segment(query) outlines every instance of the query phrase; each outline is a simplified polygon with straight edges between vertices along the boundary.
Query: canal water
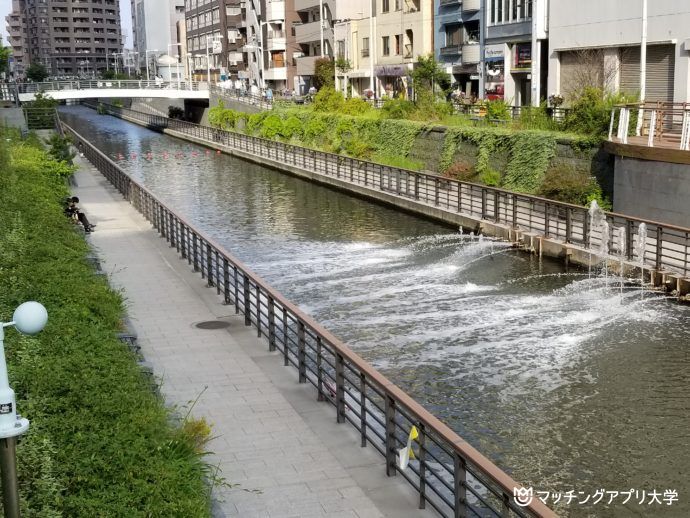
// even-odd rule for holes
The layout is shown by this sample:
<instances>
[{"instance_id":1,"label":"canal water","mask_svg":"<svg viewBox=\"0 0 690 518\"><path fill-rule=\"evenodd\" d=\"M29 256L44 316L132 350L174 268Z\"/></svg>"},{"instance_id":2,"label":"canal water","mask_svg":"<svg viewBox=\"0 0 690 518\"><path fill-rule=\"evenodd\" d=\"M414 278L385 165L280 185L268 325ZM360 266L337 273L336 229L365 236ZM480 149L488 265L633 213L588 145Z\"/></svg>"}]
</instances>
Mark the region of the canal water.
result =
<instances>
[{"instance_id":1,"label":"canal water","mask_svg":"<svg viewBox=\"0 0 690 518\"><path fill-rule=\"evenodd\" d=\"M457 230L386 208L178 140L82 107L68 107L61 116L164 201L210 235L305 310L517 480L549 495L546 503L565 516L690 516L690 308L628 282L621 288L620 279L578 271L565 272L561 264L516 251L490 239L464 235ZM651 491L660 493L658 505Z\"/></svg>"}]
</instances>

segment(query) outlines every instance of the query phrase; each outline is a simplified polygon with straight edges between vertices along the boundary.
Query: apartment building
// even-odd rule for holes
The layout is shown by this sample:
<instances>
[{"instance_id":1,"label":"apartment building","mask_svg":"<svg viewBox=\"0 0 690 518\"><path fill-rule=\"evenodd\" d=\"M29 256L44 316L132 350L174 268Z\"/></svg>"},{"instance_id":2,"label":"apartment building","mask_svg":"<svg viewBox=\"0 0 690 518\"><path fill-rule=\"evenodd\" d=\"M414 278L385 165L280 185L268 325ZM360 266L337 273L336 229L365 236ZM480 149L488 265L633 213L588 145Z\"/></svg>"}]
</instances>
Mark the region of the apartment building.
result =
<instances>
[{"instance_id":1,"label":"apartment building","mask_svg":"<svg viewBox=\"0 0 690 518\"><path fill-rule=\"evenodd\" d=\"M177 24L185 18L185 0L131 0L132 25L134 37L134 49L138 56L138 61L141 68L148 69L153 73L159 57L166 55L172 56L184 66Z\"/></svg>"},{"instance_id":2,"label":"apartment building","mask_svg":"<svg viewBox=\"0 0 690 518\"><path fill-rule=\"evenodd\" d=\"M563 95L567 102L582 86L597 86L610 91L622 91L634 94L640 94L641 82L640 70L643 27L643 0L609 0L605 2L590 0L578 0L577 5L564 0L551 0L549 51L549 75L548 92ZM690 101L690 2L678 0L655 0L648 2L646 44L645 99L649 101L669 101L683 103Z\"/></svg>"},{"instance_id":3,"label":"apartment building","mask_svg":"<svg viewBox=\"0 0 690 518\"><path fill-rule=\"evenodd\" d=\"M480 97L480 76L481 72L480 59L480 38L482 26L481 0L435 0L434 37L436 59L451 77L457 89L462 90L468 98L473 96Z\"/></svg>"},{"instance_id":4,"label":"apartment building","mask_svg":"<svg viewBox=\"0 0 690 518\"><path fill-rule=\"evenodd\" d=\"M109 57L122 52L122 39L119 4L118 0L14 0L12 12L6 18L10 37L9 42L13 48L16 77L21 78L31 63L39 63L44 65L53 77L65 77L69 76L94 77L109 67Z\"/></svg>"},{"instance_id":5,"label":"apartment building","mask_svg":"<svg viewBox=\"0 0 690 518\"><path fill-rule=\"evenodd\" d=\"M218 80L231 77L235 79L245 71L245 60L242 50L246 40L246 2L242 0L185 0L186 63L195 80L206 80L209 72L211 80Z\"/></svg>"},{"instance_id":6,"label":"apartment building","mask_svg":"<svg viewBox=\"0 0 690 518\"><path fill-rule=\"evenodd\" d=\"M410 77L414 64L420 55L427 55L434 52L433 33L434 0L375 0L364 3L361 18L354 18L336 23L335 30L336 54L350 61L352 69L346 74L336 71L337 86L351 91L352 96L362 95L368 90L373 90L373 95L378 98L396 96L408 97L411 92L411 82Z\"/></svg>"}]
</instances>

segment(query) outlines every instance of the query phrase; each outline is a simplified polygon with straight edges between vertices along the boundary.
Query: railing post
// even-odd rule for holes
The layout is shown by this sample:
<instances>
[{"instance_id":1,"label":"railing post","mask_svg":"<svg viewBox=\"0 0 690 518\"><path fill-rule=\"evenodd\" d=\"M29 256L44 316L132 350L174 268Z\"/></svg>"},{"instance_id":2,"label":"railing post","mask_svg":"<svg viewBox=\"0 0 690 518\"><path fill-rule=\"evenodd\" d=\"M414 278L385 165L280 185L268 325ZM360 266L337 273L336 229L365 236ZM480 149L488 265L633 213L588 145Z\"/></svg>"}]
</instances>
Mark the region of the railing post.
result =
<instances>
[{"instance_id":1,"label":"railing post","mask_svg":"<svg viewBox=\"0 0 690 518\"><path fill-rule=\"evenodd\" d=\"M317 353L316 363L317 371L317 393L318 391L317 400L320 401L324 401L323 384L322 351L322 340L320 336L317 336Z\"/></svg>"},{"instance_id":2,"label":"railing post","mask_svg":"<svg viewBox=\"0 0 690 518\"><path fill-rule=\"evenodd\" d=\"M245 272L243 275L243 290L244 298L243 296L244 304L244 320L245 326L251 326L251 310L249 282L249 279Z\"/></svg>"},{"instance_id":3,"label":"railing post","mask_svg":"<svg viewBox=\"0 0 690 518\"><path fill-rule=\"evenodd\" d=\"M206 267L207 283L207 287L213 287L212 265L211 246L208 242L206 245Z\"/></svg>"},{"instance_id":4,"label":"railing post","mask_svg":"<svg viewBox=\"0 0 690 518\"><path fill-rule=\"evenodd\" d=\"M467 496L466 483L467 477L465 460L456 453L454 455L454 518L465 518L467 515Z\"/></svg>"},{"instance_id":5,"label":"railing post","mask_svg":"<svg viewBox=\"0 0 690 518\"><path fill-rule=\"evenodd\" d=\"M345 418L345 384L344 361L342 354L336 353L335 363L336 387L336 401L337 423L344 423L346 419Z\"/></svg>"},{"instance_id":6,"label":"railing post","mask_svg":"<svg viewBox=\"0 0 690 518\"><path fill-rule=\"evenodd\" d=\"M418 456L419 466L419 509L426 509L426 453L425 449L426 443L426 433L424 424L418 423L418 430L419 454Z\"/></svg>"},{"instance_id":7,"label":"railing post","mask_svg":"<svg viewBox=\"0 0 690 518\"><path fill-rule=\"evenodd\" d=\"M512 224L513 228L518 228L518 198L516 194L512 194Z\"/></svg>"},{"instance_id":8,"label":"railing post","mask_svg":"<svg viewBox=\"0 0 690 518\"><path fill-rule=\"evenodd\" d=\"M615 106L611 111L610 123L609 125L608 140L611 141L612 137L614 121L615 117Z\"/></svg>"},{"instance_id":9,"label":"railing post","mask_svg":"<svg viewBox=\"0 0 690 518\"><path fill-rule=\"evenodd\" d=\"M235 314L239 314L240 311L239 306L239 288L238 269L236 265L233 265L233 274L234 294Z\"/></svg>"},{"instance_id":10,"label":"railing post","mask_svg":"<svg viewBox=\"0 0 690 518\"><path fill-rule=\"evenodd\" d=\"M395 402L390 396L386 395L385 398L385 440L386 474L388 476L394 476L397 474L396 463L396 446L397 446L395 438Z\"/></svg>"},{"instance_id":11,"label":"railing post","mask_svg":"<svg viewBox=\"0 0 690 518\"><path fill-rule=\"evenodd\" d=\"M648 147L654 147L654 138L656 130L656 126L657 110L653 109L651 113L651 117L650 124L648 139Z\"/></svg>"},{"instance_id":12,"label":"railing post","mask_svg":"<svg viewBox=\"0 0 690 518\"><path fill-rule=\"evenodd\" d=\"M305 330L305 326L301 319L298 323L298 366L299 378L298 376L299 383L306 383L307 379L306 374L306 351Z\"/></svg>"},{"instance_id":13,"label":"railing post","mask_svg":"<svg viewBox=\"0 0 690 518\"><path fill-rule=\"evenodd\" d=\"M439 206L439 182L438 178L434 177L434 202L435 206Z\"/></svg>"},{"instance_id":14,"label":"railing post","mask_svg":"<svg viewBox=\"0 0 690 518\"><path fill-rule=\"evenodd\" d=\"M276 350L275 339L275 303L273 297L269 296L268 301L268 331L269 351L273 352Z\"/></svg>"},{"instance_id":15,"label":"railing post","mask_svg":"<svg viewBox=\"0 0 690 518\"><path fill-rule=\"evenodd\" d=\"M257 338L261 338L262 334L261 311L261 297L260 288L257 283L255 286L256 307L257 333Z\"/></svg>"},{"instance_id":16,"label":"railing post","mask_svg":"<svg viewBox=\"0 0 690 518\"><path fill-rule=\"evenodd\" d=\"M284 366L289 366L289 351L288 330L287 315L287 311L285 307L282 308L283 330L283 340L284 344L283 351L284 362Z\"/></svg>"},{"instance_id":17,"label":"railing post","mask_svg":"<svg viewBox=\"0 0 690 518\"><path fill-rule=\"evenodd\" d=\"M225 256L223 259L223 277L224 299L224 304L228 304L230 300L229 279L229 264L228 260Z\"/></svg>"},{"instance_id":18,"label":"railing post","mask_svg":"<svg viewBox=\"0 0 690 518\"><path fill-rule=\"evenodd\" d=\"M482 188L481 191L481 218L486 220L487 192L486 188Z\"/></svg>"},{"instance_id":19,"label":"railing post","mask_svg":"<svg viewBox=\"0 0 690 518\"><path fill-rule=\"evenodd\" d=\"M366 422L367 424L366 415L366 377L364 373L360 373L360 388L359 386L360 394L360 425L361 447L366 447L366 443L367 439L366 434Z\"/></svg>"},{"instance_id":20,"label":"railing post","mask_svg":"<svg viewBox=\"0 0 690 518\"><path fill-rule=\"evenodd\" d=\"M662 270L663 238L663 227L657 225L656 246L656 251L655 266L657 270Z\"/></svg>"},{"instance_id":21,"label":"railing post","mask_svg":"<svg viewBox=\"0 0 690 518\"><path fill-rule=\"evenodd\" d=\"M548 238L550 236L550 204L546 202L544 204L544 236Z\"/></svg>"},{"instance_id":22,"label":"railing post","mask_svg":"<svg viewBox=\"0 0 690 518\"><path fill-rule=\"evenodd\" d=\"M499 195L498 191L494 191L494 220L497 224L500 220L499 201Z\"/></svg>"},{"instance_id":23,"label":"railing post","mask_svg":"<svg viewBox=\"0 0 690 518\"><path fill-rule=\"evenodd\" d=\"M634 222L631 220L627 220L626 229L626 249L625 253L628 260L633 260L633 238Z\"/></svg>"},{"instance_id":24,"label":"railing post","mask_svg":"<svg viewBox=\"0 0 690 518\"><path fill-rule=\"evenodd\" d=\"M192 243L193 272L198 272L198 248L197 244L198 238L196 232L194 232L193 234Z\"/></svg>"},{"instance_id":25,"label":"railing post","mask_svg":"<svg viewBox=\"0 0 690 518\"><path fill-rule=\"evenodd\" d=\"M571 243L572 229L572 209L573 208L569 207L566 210L566 243Z\"/></svg>"}]
</instances>

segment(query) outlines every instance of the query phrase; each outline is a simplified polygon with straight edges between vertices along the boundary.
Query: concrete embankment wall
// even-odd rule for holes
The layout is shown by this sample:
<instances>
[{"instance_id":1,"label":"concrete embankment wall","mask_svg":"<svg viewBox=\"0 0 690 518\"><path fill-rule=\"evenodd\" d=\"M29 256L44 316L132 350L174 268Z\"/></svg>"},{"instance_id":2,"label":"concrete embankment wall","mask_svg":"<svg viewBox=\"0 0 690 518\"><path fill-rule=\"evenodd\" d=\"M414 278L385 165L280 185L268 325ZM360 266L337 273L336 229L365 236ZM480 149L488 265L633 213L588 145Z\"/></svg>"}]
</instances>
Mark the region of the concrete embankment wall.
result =
<instances>
[{"instance_id":1,"label":"concrete embankment wall","mask_svg":"<svg viewBox=\"0 0 690 518\"><path fill-rule=\"evenodd\" d=\"M617 156L615 162L614 211L653 221L662 221L679 226L690 227L690 165Z\"/></svg>"}]
</instances>

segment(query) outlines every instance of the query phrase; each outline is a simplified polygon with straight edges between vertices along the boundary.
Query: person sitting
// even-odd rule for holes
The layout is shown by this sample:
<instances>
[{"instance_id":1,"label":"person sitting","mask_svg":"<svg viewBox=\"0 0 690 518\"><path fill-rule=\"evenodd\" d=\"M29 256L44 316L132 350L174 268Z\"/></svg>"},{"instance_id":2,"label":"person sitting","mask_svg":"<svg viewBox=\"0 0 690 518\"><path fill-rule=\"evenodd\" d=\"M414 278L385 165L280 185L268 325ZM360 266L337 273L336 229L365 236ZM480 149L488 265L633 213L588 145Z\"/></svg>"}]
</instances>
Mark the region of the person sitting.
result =
<instances>
[{"instance_id":1,"label":"person sitting","mask_svg":"<svg viewBox=\"0 0 690 518\"><path fill-rule=\"evenodd\" d=\"M82 224L86 233L91 233L96 225L90 223L85 215L78 206L79 198L75 196L67 199L67 204L64 211L67 216L78 222Z\"/></svg>"}]
</instances>

